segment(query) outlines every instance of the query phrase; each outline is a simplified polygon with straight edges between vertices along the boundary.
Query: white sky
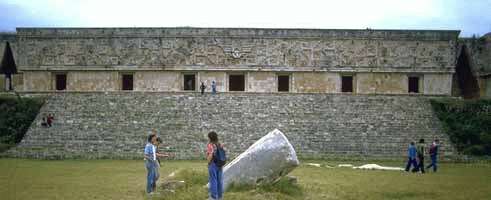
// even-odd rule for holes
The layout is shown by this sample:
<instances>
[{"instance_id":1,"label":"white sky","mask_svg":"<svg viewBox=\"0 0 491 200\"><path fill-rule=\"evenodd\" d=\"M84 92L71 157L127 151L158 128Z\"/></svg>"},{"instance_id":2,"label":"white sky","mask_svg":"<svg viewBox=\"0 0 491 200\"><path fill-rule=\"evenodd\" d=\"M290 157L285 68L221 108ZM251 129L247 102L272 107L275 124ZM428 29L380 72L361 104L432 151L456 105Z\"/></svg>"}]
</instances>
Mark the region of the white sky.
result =
<instances>
[{"instance_id":1,"label":"white sky","mask_svg":"<svg viewBox=\"0 0 491 200\"><path fill-rule=\"evenodd\" d=\"M249 0L242 1L228 0L181 0L177 1L157 0L48 0L0 0L0 30L13 31L17 27L149 27L169 27L182 26L205 27L246 27L269 28L338 28L361 29L369 27L373 29L443 29L462 30L461 36L482 35L491 31L491 0L476 0L465 2L461 0L371 0L362 1L348 0Z\"/></svg>"}]
</instances>

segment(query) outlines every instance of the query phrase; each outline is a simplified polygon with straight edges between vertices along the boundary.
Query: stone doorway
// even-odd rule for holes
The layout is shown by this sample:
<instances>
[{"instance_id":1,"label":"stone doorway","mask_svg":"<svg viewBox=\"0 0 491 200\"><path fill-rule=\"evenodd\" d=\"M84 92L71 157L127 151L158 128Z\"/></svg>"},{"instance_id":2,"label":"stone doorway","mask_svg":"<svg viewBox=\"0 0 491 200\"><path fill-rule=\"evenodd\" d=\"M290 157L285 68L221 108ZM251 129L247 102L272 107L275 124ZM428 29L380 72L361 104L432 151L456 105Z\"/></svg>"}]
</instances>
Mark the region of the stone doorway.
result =
<instances>
[{"instance_id":1,"label":"stone doorway","mask_svg":"<svg viewBox=\"0 0 491 200\"><path fill-rule=\"evenodd\" d=\"M122 77L122 90L133 90L133 74L123 74Z\"/></svg>"},{"instance_id":2,"label":"stone doorway","mask_svg":"<svg viewBox=\"0 0 491 200\"><path fill-rule=\"evenodd\" d=\"M67 81L67 77L66 74L56 74L55 77L55 86L56 90L65 90L66 88Z\"/></svg>"},{"instance_id":3,"label":"stone doorway","mask_svg":"<svg viewBox=\"0 0 491 200\"><path fill-rule=\"evenodd\" d=\"M242 74L231 74L233 75L229 75L229 91L245 91L245 76Z\"/></svg>"},{"instance_id":4,"label":"stone doorway","mask_svg":"<svg viewBox=\"0 0 491 200\"><path fill-rule=\"evenodd\" d=\"M189 91L194 91L196 88L196 78L195 74L184 74L184 90Z\"/></svg>"}]
</instances>

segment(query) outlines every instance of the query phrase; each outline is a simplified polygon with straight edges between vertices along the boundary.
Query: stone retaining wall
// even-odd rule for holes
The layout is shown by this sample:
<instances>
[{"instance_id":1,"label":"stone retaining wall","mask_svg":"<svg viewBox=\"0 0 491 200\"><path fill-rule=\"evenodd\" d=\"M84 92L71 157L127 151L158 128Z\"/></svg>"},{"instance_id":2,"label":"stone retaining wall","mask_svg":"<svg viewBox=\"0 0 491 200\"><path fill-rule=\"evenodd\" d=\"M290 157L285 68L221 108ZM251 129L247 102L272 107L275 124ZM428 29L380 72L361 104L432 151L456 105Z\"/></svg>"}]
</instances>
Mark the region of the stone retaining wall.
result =
<instances>
[{"instance_id":1,"label":"stone retaining wall","mask_svg":"<svg viewBox=\"0 0 491 200\"><path fill-rule=\"evenodd\" d=\"M276 128L284 132L295 148L299 157L308 157L347 156L389 158L397 157L404 158L407 145L410 141L424 138L429 142L437 136L443 143L442 151L445 156L451 156L455 150L450 146L448 138L442 131L440 123L434 114L428 101L430 97L403 95L356 95L300 94L230 93L213 95L209 94L202 96L196 93L103 92L99 93L52 93L42 108L39 115L20 144L8 152L9 156L18 157L41 158L106 158L141 159L146 138L151 129L157 129L165 144L164 150L175 153L175 159L186 159L203 158L207 140L205 135L210 131L216 131L232 156L239 154L264 135ZM52 112L56 117L52 128L44 128L40 126L42 115Z\"/></svg>"}]
</instances>

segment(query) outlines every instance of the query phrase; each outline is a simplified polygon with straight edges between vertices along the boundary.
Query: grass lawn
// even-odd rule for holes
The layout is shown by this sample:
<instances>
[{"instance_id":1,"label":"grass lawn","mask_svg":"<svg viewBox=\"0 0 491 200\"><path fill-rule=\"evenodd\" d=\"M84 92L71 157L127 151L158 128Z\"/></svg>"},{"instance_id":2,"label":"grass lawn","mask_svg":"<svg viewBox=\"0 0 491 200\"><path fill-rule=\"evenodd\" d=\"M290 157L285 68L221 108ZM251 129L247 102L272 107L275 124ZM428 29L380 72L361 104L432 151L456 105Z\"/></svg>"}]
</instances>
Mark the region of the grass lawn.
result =
<instances>
[{"instance_id":1,"label":"grass lawn","mask_svg":"<svg viewBox=\"0 0 491 200\"><path fill-rule=\"evenodd\" d=\"M225 194L225 199L363 199L491 199L491 164L456 164L442 163L438 173L430 173L425 175L390 171L357 170L346 168L320 168L302 165L290 174L298 177L298 186L290 185L281 185L270 188L239 188ZM147 198L144 192L146 174L143 161L127 160L71 160L59 161L8 159L0 159L0 199L143 199ZM204 161L165 161L160 171L163 177L178 169L190 169L205 177L193 177L199 184L192 185L171 196L164 197L158 196L152 199L195 199L202 200L206 199L206 191L200 183L206 182L206 170ZM341 161L307 161L324 164L337 165ZM404 163L385 162L380 164L391 166L400 166Z\"/></svg>"}]
</instances>

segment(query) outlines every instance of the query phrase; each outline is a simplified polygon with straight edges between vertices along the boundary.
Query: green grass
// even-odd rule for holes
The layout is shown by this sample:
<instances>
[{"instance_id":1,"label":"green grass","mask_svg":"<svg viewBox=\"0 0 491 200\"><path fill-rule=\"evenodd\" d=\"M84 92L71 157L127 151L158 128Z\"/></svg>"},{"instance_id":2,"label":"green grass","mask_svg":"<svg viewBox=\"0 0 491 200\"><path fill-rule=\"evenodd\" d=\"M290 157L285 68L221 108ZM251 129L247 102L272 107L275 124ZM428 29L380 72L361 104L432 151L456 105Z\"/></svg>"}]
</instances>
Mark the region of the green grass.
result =
<instances>
[{"instance_id":1,"label":"green grass","mask_svg":"<svg viewBox=\"0 0 491 200\"><path fill-rule=\"evenodd\" d=\"M272 185L265 185L258 187L238 187L225 194L225 199L310 199L314 200L329 199L489 199L491 195L491 164L459 164L443 163L438 173L430 173L425 175L391 171L374 171L355 170L347 168L320 168L302 165L290 174L298 178L298 185L293 185L285 181ZM56 161L11 159L0 159L0 199L147 199L144 192L145 182L145 169L143 161L127 160L60 160ZM164 161L160 171L162 178L178 169L184 172L177 175L177 179L185 180L188 185L172 194L156 197L152 199L183 199L202 200L206 199L206 190L203 186L206 182L206 167L204 161ZM402 166L402 162L380 162L376 164L392 166ZM306 161L332 165L338 165L340 161Z\"/></svg>"}]
</instances>

